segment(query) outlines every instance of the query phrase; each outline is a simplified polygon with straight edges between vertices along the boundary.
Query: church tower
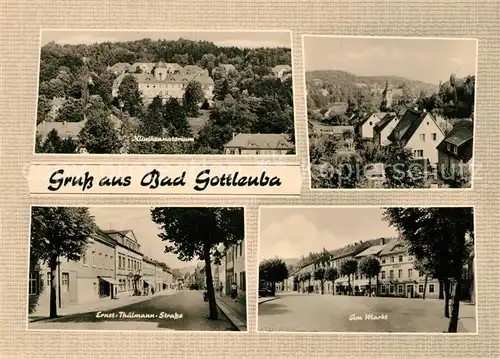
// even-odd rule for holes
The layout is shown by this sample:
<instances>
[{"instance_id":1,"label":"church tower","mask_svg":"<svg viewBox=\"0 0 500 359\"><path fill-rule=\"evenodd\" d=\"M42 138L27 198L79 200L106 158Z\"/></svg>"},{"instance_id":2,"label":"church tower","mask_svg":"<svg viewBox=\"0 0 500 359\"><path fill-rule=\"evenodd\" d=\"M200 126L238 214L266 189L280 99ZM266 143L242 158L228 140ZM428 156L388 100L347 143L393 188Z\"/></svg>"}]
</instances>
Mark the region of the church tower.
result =
<instances>
[{"instance_id":1,"label":"church tower","mask_svg":"<svg viewBox=\"0 0 500 359\"><path fill-rule=\"evenodd\" d=\"M380 107L384 107L386 110L390 110L392 107L392 103L393 99L392 90L389 86L388 81L386 81L385 89L384 90L382 94L383 95L382 106Z\"/></svg>"}]
</instances>

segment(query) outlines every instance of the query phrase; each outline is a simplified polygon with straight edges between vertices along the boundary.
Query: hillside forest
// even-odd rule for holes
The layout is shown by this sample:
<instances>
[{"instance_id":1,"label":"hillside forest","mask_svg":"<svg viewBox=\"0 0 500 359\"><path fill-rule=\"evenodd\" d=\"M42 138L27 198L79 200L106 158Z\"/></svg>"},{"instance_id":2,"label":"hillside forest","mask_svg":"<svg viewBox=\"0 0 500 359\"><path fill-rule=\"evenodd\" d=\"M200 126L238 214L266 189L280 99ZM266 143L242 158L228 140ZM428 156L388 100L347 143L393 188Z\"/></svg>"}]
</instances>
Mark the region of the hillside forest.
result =
<instances>
[{"instance_id":1,"label":"hillside forest","mask_svg":"<svg viewBox=\"0 0 500 359\"><path fill-rule=\"evenodd\" d=\"M61 45L51 42L41 47L37 117L37 124L44 122L79 122L83 124L77 138L61 138L54 129L44 140L37 135L36 152L49 153L73 153L84 147L88 153L185 154L222 154L224 144L231 140L234 133L287 133L293 143L293 96L291 75L284 82L272 75L271 68L277 65L291 65L291 50L287 48L253 48L221 47L206 41L194 41L181 38L176 41L142 39L138 41L97 43L90 45ZM185 66L195 65L207 70L214 82L214 102L208 105L199 82L191 81L187 86L182 99L171 98L164 102L158 96L148 105L143 103L137 82L133 76L126 76L120 84L118 97L112 98L112 84L117 76L107 68L117 63L156 62L160 60ZM135 136L182 137L195 139L190 142L145 142L131 141ZM223 64L233 64L235 69L227 71Z\"/></svg>"}]
</instances>

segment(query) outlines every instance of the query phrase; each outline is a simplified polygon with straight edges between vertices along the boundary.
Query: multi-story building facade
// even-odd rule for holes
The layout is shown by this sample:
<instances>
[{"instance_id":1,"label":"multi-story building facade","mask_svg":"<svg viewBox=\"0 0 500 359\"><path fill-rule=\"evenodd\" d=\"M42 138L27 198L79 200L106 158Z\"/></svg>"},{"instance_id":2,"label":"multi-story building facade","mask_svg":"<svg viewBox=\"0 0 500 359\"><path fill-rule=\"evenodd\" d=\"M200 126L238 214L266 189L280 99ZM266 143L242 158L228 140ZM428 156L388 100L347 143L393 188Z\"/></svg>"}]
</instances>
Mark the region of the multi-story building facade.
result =
<instances>
[{"instance_id":1,"label":"multi-story building facade","mask_svg":"<svg viewBox=\"0 0 500 359\"><path fill-rule=\"evenodd\" d=\"M208 101L212 101L214 83L213 79L208 75L208 71L197 66L191 65L185 66L184 68L177 64L166 63L162 61L158 61L150 71L150 64L148 63L141 66L147 71L143 71L140 65L137 65L142 71L127 72L131 69L126 69L117 77L113 83L112 92L113 98L118 96L120 84L126 76L133 76L136 80L144 102L148 103L158 96L165 100L171 98L182 99L186 88L190 82L195 81L201 84L205 97Z\"/></svg>"},{"instance_id":2,"label":"multi-story building facade","mask_svg":"<svg viewBox=\"0 0 500 359\"><path fill-rule=\"evenodd\" d=\"M239 295L244 295L246 292L246 271L245 248L245 242L243 240L238 244L232 245L224 249L224 257L221 261L221 265L218 266L219 270L218 279L219 277L219 286L223 279L224 292L229 295L233 282L237 286Z\"/></svg>"},{"instance_id":3,"label":"multi-story building facade","mask_svg":"<svg viewBox=\"0 0 500 359\"><path fill-rule=\"evenodd\" d=\"M224 153L227 154L256 155L284 155L295 148L294 146L289 140L286 134L269 134L247 133L241 133L237 134L233 134L233 139L224 145Z\"/></svg>"},{"instance_id":4,"label":"multi-story building facade","mask_svg":"<svg viewBox=\"0 0 500 359\"><path fill-rule=\"evenodd\" d=\"M414 268L415 261L413 256L409 256L401 240L397 239L392 239L382 250L378 256L381 263L381 271L378 280L378 295L387 296L396 296L412 298L422 296L425 289L427 298L439 298L439 281L431 278L427 278L427 287L425 288L425 276Z\"/></svg>"},{"instance_id":5,"label":"multi-story building facade","mask_svg":"<svg viewBox=\"0 0 500 359\"><path fill-rule=\"evenodd\" d=\"M123 295L132 295L142 293L143 287L142 271L143 255L140 250L140 246L132 230L124 230L120 231L112 230L108 230L104 232L112 237L116 242L115 252L116 274L116 278L119 284L118 289L118 296Z\"/></svg>"},{"instance_id":6,"label":"multi-story building facade","mask_svg":"<svg viewBox=\"0 0 500 359\"><path fill-rule=\"evenodd\" d=\"M156 262L148 257L143 257L142 270L143 292L146 294L153 294L156 284Z\"/></svg>"},{"instance_id":7,"label":"multi-story building facade","mask_svg":"<svg viewBox=\"0 0 500 359\"><path fill-rule=\"evenodd\" d=\"M115 266L115 244L114 240L98 229L88 240L86 250L78 261L61 260L55 274L57 307L62 308L76 304L80 304L93 301L110 299L116 297L117 289ZM50 302L51 273L48 267L39 263L32 263L29 280L29 291L30 303L36 300L37 306L31 309L35 311L39 308L44 309L49 308Z\"/></svg>"}]
</instances>

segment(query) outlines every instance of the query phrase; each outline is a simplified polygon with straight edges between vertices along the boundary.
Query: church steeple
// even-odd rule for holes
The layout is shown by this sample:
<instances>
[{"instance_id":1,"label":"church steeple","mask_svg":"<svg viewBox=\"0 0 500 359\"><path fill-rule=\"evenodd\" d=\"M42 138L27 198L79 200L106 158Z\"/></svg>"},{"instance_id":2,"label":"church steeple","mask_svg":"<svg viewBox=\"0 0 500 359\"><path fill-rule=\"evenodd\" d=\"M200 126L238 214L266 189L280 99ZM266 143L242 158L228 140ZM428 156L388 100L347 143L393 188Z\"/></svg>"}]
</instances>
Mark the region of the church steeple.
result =
<instances>
[{"instance_id":1,"label":"church steeple","mask_svg":"<svg viewBox=\"0 0 500 359\"><path fill-rule=\"evenodd\" d=\"M386 109L386 110L390 110L392 107L392 90L389 85L388 81L386 79L386 83L385 88L382 94L383 94L382 106L380 106Z\"/></svg>"}]
</instances>

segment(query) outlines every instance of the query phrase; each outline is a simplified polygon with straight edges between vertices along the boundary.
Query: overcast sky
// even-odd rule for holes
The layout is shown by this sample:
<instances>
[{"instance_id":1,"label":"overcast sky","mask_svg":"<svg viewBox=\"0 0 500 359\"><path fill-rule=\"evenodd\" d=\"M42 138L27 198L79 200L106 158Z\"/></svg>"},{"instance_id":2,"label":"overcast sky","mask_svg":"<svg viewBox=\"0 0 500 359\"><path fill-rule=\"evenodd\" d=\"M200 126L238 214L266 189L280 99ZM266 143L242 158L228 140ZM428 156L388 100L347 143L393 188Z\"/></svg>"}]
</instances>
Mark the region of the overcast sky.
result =
<instances>
[{"instance_id":1,"label":"overcast sky","mask_svg":"<svg viewBox=\"0 0 500 359\"><path fill-rule=\"evenodd\" d=\"M322 70L340 70L349 72L359 76L396 75L437 85L441 81L446 81L453 72L459 77L476 74L476 40L436 39L364 38L329 37L317 37L304 36L305 71Z\"/></svg>"},{"instance_id":2,"label":"overcast sky","mask_svg":"<svg viewBox=\"0 0 500 359\"><path fill-rule=\"evenodd\" d=\"M209 41L214 43L218 46L255 47L291 47L291 37L290 32L266 31L267 32L256 31L115 31L89 30L85 31L79 30L42 30L42 46L52 41L61 44L88 44L99 43L108 41L113 42L140 40L146 38L154 40L162 39L169 40L177 40L180 38L199 41Z\"/></svg>"},{"instance_id":3,"label":"overcast sky","mask_svg":"<svg viewBox=\"0 0 500 359\"><path fill-rule=\"evenodd\" d=\"M364 241L376 238L398 236L395 229L382 220L382 209L373 207L351 207L333 208L329 207L317 208L284 207L284 208L261 208L260 226L259 255L260 260L277 256L283 258L298 258L302 255L306 256L311 252L318 252L325 248L330 251L361 240Z\"/></svg>"},{"instance_id":4,"label":"overcast sky","mask_svg":"<svg viewBox=\"0 0 500 359\"><path fill-rule=\"evenodd\" d=\"M161 241L158 235L160 231L155 223L151 220L150 207L90 207L89 211L93 215L98 226L103 230L107 230L111 229L118 230L132 230L141 246L141 252L148 257L164 262L172 268L180 268L192 265L196 265L197 261L185 262L178 260L176 255L171 253L164 253L164 250L166 242Z\"/></svg>"}]
</instances>

